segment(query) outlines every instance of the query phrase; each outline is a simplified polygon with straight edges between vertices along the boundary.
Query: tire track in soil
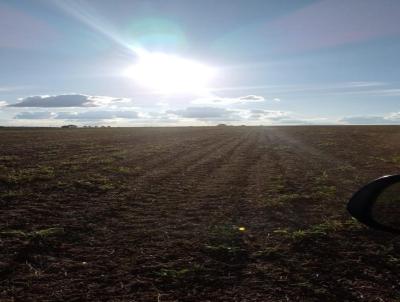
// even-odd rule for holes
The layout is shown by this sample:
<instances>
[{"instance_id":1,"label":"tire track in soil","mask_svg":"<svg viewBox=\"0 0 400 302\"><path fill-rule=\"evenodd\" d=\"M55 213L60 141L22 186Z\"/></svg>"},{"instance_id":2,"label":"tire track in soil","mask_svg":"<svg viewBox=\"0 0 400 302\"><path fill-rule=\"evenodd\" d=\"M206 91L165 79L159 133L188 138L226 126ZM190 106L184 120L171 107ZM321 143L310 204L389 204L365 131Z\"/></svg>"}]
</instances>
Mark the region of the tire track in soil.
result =
<instances>
[{"instance_id":1,"label":"tire track in soil","mask_svg":"<svg viewBox=\"0 0 400 302\"><path fill-rule=\"evenodd\" d=\"M157 212L164 212L162 215L167 215L177 211L185 210L186 203L191 200L193 195L202 188L201 184L206 179L212 177L213 173L228 162L236 151L244 144L247 138L241 135L233 139L229 139L227 143L223 142L218 144L209 150L193 157L193 155L189 156L187 161L182 163L179 167L174 166L169 170L165 168L166 172L156 178L148 178L148 183L144 183L142 187L129 203L129 207L133 211L140 209L146 211L139 214L143 217L152 217L156 213L155 222L167 217L163 217ZM218 156L212 154L218 150ZM155 207L159 211L154 211Z\"/></svg>"},{"instance_id":2,"label":"tire track in soil","mask_svg":"<svg viewBox=\"0 0 400 302\"><path fill-rule=\"evenodd\" d=\"M243 237L248 256L246 263L236 275L234 286L224 285L225 288L215 291L215 299L225 296L228 300L235 296L239 301L241 296L244 298L250 298L247 293L248 289L252 288L255 294L254 300L264 299L269 296L273 292L277 293L276 286L282 286L274 280L262 280L258 274L259 257L256 256L256 253L272 246L276 246L277 239L270 236L275 229L286 227L288 224L287 213L276 211L270 207L264 207L268 200L264 199L271 199L279 195L274 189L276 178L282 177L284 180L286 176L285 166L286 164L286 159L281 157L275 148L278 142L275 137L270 134L271 129L262 128L254 142L257 147L251 148L258 156L252 157L254 161L248 165L248 170L245 170L243 174L248 176L239 198L240 202L235 203L235 209L232 214L234 223L241 226L245 226L246 232ZM232 171L230 175L238 174L238 171ZM252 235L254 233L258 234L256 238ZM210 292L207 292L207 296L210 297Z\"/></svg>"},{"instance_id":3,"label":"tire track in soil","mask_svg":"<svg viewBox=\"0 0 400 302\"><path fill-rule=\"evenodd\" d=\"M296 269L288 262L278 262L269 269L273 272L270 276L258 275L258 267L262 263L255 253L263 249L276 246L282 239L271 236L272 231L278 228L292 227L296 228L305 224L297 222L300 218L295 211L289 207L289 211L273 209L262 205L259 200L267 197L272 198L283 194L296 192L301 190L298 174L302 169L312 166L313 158L307 157L307 153L303 154L296 153L297 144L292 146L282 154L278 152L276 147L287 146L288 142L270 129L266 129L257 141L264 153L256 162L248 175L247 189L242 192L241 199L246 202L236 203L236 208L232 216L238 218L233 220L238 225L244 225L249 232L249 236L244 237L246 248L249 254L246 264L234 276L234 286L230 287L228 282L214 293L216 299L225 296L227 300L233 297L247 299L266 299L270 296L275 298L281 296L283 300L287 298L284 287L288 287L286 293L291 292L289 279L286 284L276 278L285 276L285 270L293 270L293 274L296 274ZM276 192L267 183L275 181L276 177L281 177L286 180L284 192ZM298 164L307 158L303 168L292 170L288 166ZM250 297L247 292L250 287L255 297ZM250 233L254 230L257 234L257 238L252 238ZM304 219L310 219L306 209ZM348 293L344 293L344 297L352 297ZM268 262L261 265L272 266ZM209 288L207 298L211 296ZM299 206L305 206L306 201ZM230 175L238 173L232 171ZM278 264L282 267L273 267ZM219 221L222 217L215 219ZM296 283L296 279L291 282Z\"/></svg>"},{"instance_id":4,"label":"tire track in soil","mask_svg":"<svg viewBox=\"0 0 400 302\"><path fill-rule=\"evenodd\" d=\"M233 181L224 180L221 187L226 188L237 182L241 184L228 192L218 187L213 187L208 183L203 184L208 191L206 198L209 202L215 199L223 202L223 207L215 209L215 213L229 212L230 215L216 216L214 220L218 223L222 220L228 220L230 225L245 225L250 234L244 238L247 250L249 254L245 265L231 266L219 263L230 275L231 280L235 284L231 288L229 280L224 280L224 284L220 288L216 289L214 294L216 299L228 293L227 298L235 296L239 299L241 295L249 299L246 291L250 286L259 298L266 297L274 291L277 296L282 295L282 283L273 279L268 282L259 279L256 274L259 259L253 258L252 254L266 247L275 246L277 242L277 238L270 237L272 231L278 228L293 227L299 226L298 221L299 217L295 215L292 220L293 211L276 212L260 204L260 199L267 197L271 198L279 194L268 186L268 182L274 182L276 177L281 177L288 181L284 184L289 187L282 194L295 192L299 184L297 176L298 170L287 169L288 165L295 164L304 159L292 149L298 146L291 146L290 151L283 154L276 152L276 146L287 145L287 141L282 139L269 128L258 134L257 139L253 138L256 148L252 147L252 152L256 152L249 156L250 162L242 159L236 160L242 164L227 172L226 175L239 175L238 168L242 169L242 176ZM250 237L252 229L257 233L257 240ZM219 196L222 195L228 196L230 203ZM201 198L196 204L202 209ZM212 211L212 207L207 204L207 210ZM212 295L209 288L206 296ZM263 153L254 157L258 152ZM243 288L240 282L244 282ZM199 213L198 208L194 211ZM305 167L309 166L307 161ZM247 169L243 169L244 164ZM214 189L218 190L214 194ZM291 269L289 265L286 269ZM215 271L213 275L218 275ZM242 156L238 155L235 159Z\"/></svg>"},{"instance_id":5,"label":"tire track in soil","mask_svg":"<svg viewBox=\"0 0 400 302\"><path fill-rule=\"evenodd\" d=\"M192 152L197 152L201 149L200 151L212 152L212 151L219 146L215 146L215 138L209 135L204 138L200 139L195 138L190 140L184 141L179 141L166 148L166 150L162 152L162 154L155 153L143 156L144 157L129 158L129 162L140 162L143 164L143 168L144 174L137 176L142 177L151 177L151 174L160 167L166 169L174 164L176 160L180 160L184 157L190 157ZM223 141L229 139L224 137L221 141L220 146L228 142ZM138 154L144 153L143 151ZM211 150L206 149L211 148Z\"/></svg>"},{"instance_id":6,"label":"tire track in soil","mask_svg":"<svg viewBox=\"0 0 400 302\"><path fill-rule=\"evenodd\" d=\"M244 142L244 138L229 139L227 143L223 142L206 151L196 155L192 154L184 161L178 167L173 165L169 170L166 168L162 174L156 177L148 178L146 182L142 181L142 187L137 188L135 196L127 196L127 201L124 206L130 216L137 212L138 216L147 219L146 223L149 223L155 214L154 222L158 223L159 219L163 219L165 215L171 215L173 212L178 211L184 206L189 196L198 190L197 188L203 179L208 177L216 169L230 158L232 153ZM142 228L145 224L140 221L136 223L131 221L131 217L128 217L126 222L133 227ZM219 148L219 155L214 157L211 155ZM133 223L138 225L132 226ZM119 208L121 206L115 205Z\"/></svg>"},{"instance_id":7,"label":"tire track in soil","mask_svg":"<svg viewBox=\"0 0 400 302\"><path fill-rule=\"evenodd\" d=\"M193 207L186 210L184 216L190 216L194 213L199 216L203 216L203 228L198 236L202 238L198 243L198 250L203 251L208 240L210 229L220 226L227 227L237 227L241 224L243 212L247 210L248 195L253 192L248 189L252 173L263 157L264 148L260 144L261 132L252 131L246 143L236 150L227 163L216 170L207 181L203 183L199 189L198 193L192 196L193 202ZM236 286L241 282L243 270L246 268L248 260L247 249L247 244L240 233L238 240L238 246L242 251L239 257L234 258L235 263L226 262L208 255L205 257L204 252L199 252L195 253L195 261L202 263L207 270L212 273L213 277L209 280L201 280L208 289L208 294L215 292L216 298L221 292L233 290L232 283Z\"/></svg>"},{"instance_id":8,"label":"tire track in soil","mask_svg":"<svg viewBox=\"0 0 400 302\"><path fill-rule=\"evenodd\" d=\"M138 278L145 277L148 271L159 269L172 263L189 263L199 256L203 260L204 254L197 255L197 250L202 248L206 242L210 225L210 217L206 217L210 212L215 214L219 211L230 212L228 216L224 214L222 218L230 224L235 223L238 218L240 205L243 201L243 191L246 187L247 173L260 157L260 151L254 153L254 134L244 136L240 135L237 141L225 147L225 151L221 152L220 156L206 158L189 168L189 177L195 177L195 182L187 178L184 182L195 183L197 186L189 186L190 190L178 191L173 195L171 191L167 192L168 196L163 196L164 192L159 195L156 202L149 203L140 215L146 220L131 221L130 226L126 226L127 230L143 228L144 224L148 229L158 230L152 232L151 237L142 242L143 234L138 234L136 241L140 246L141 253L135 261L143 268L136 272ZM177 174L175 179L170 177L164 185L168 187L181 178ZM214 221L211 225L220 223L221 216L213 217ZM199 238L193 238L193 225L197 233ZM177 244L183 251L173 249ZM184 217L186 221L176 220L180 217ZM182 226L187 228L186 232L182 231ZM185 246L186 241L191 241L189 245ZM222 265L224 270L230 266ZM131 219L129 214L124 220ZM212 194L208 193L211 186ZM163 251L160 256L160 246ZM243 161L244 156L249 159ZM165 197L167 202L162 203ZM214 211L214 205L218 205ZM116 228L121 230L120 225ZM233 270L238 272L237 267ZM176 215L171 215L172 211ZM205 207L198 204L202 203ZM188 228L191 224L192 229Z\"/></svg>"},{"instance_id":9,"label":"tire track in soil","mask_svg":"<svg viewBox=\"0 0 400 302\"><path fill-rule=\"evenodd\" d=\"M289 214L284 212L276 211L275 206L273 209L269 204L282 195L298 193L300 190L297 171L294 173L285 166L292 164L297 163L298 158L289 158L287 154L281 154L277 151L281 143L273 133L276 129L268 128L263 128L260 131L260 136L257 143L262 152L262 157L254 167L253 171L249 175L249 184L247 190L247 202L243 204L247 210L243 212L249 214L243 217L242 224L247 225L268 237L273 230L286 227L291 221ZM298 217L294 216L293 222L297 221Z\"/></svg>"},{"instance_id":10,"label":"tire track in soil","mask_svg":"<svg viewBox=\"0 0 400 302\"><path fill-rule=\"evenodd\" d=\"M249 227L250 234L253 228L258 237L251 238L250 253L250 263L245 272L246 278L240 287L236 289L237 299L262 300L277 300L277 297L281 297L282 301L289 301L293 291L292 284L296 283L297 268L293 266L289 259L279 260L279 256L272 256L265 258L260 258L258 252L263 251L273 250L285 244L285 239L273 233L274 230L290 228L295 229L308 225L313 214L311 210L313 206L308 199L296 198L295 205L289 204L268 206L270 201L283 195L300 194L304 192L303 183L308 176L304 171L309 170L313 163L313 159L299 154L298 146L290 143L282 138L282 134L274 128L268 128L264 133L270 148L266 148L266 154L256 175L255 186L259 193L256 197L256 202L249 204L250 210L258 213L246 218L253 223ZM276 183L276 177L283 179L283 183ZM283 184L283 188L275 190L274 186ZM294 276L294 280L287 280L288 276ZM254 296L248 296L247 291L251 291Z\"/></svg>"},{"instance_id":11,"label":"tire track in soil","mask_svg":"<svg viewBox=\"0 0 400 302\"><path fill-rule=\"evenodd\" d=\"M268 133L271 137L282 150L281 152L275 152L275 154L281 162L285 170L284 177L290 185L292 192L309 197L298 200L294 203L290 203L284 208L285 212L285 216L290 227L296 229L304 229L314 224L323 223L329 217L333 219L347 220L350 217L346 210L345 204L354 192L359 186L355 185L354 180L358 179L360 171L356 169L350 170L346 170L346 177L336 177L344 172L339 170L341 166L351 166L346 159L342 157L338 157L338 153L334 149L329 152L316 148L303 137L304 133L296 132L292 129L287 129L277 128ZM330 197L313 197L310 193L318 190L320 186L333 186L338 191ZM353 160L352 165L357 165L357 160Z\"/></svg>"},{"instance_id":12,"label":"tire track in soil","mask_svg":"<svg viewBox=\"0 0 400 302\"><path fill-rule=\"evenodd\" d=\"M190 147L189 152L185 150L169 156L160 160L153 161L148 165L145 166L145 170L150 170L134 180L134 185L136 191L142 191L144 190L153 192L156 194L157 188L162 185L163 181L177 174L181 177L185 175L184 171L197 166L197 165L211 154L225 145L231 146L237 144L236 138L226 138L215 145L215 141L210 142L206 145L200 146L196 149ZM153 187L148 187L150 185Z\"/></svg>"},{"instance_id":13,"label":"tire track in soil","mask_svg":"<svg viewBox=\"0 0 400 302\"><path fill-rule=\"evenodd\" d=\"M208 203L201 202L203 195L199 194L200 200L195 203L198 207L193 210L199 212L205 205L207 211L212 211L209 202L214 199L221 201L220 207L215 209L214 212L223 216L217 216L212 220L218 225L222 221L229 221L229 225L245 226L246 230L242 238L242 244L247 254L245 260L241 264L234 266L225 265L217 262L213 264L230 275L230 280L226 280L216 272L212 273L219 277L220 288L208 288L207 297L211 296L214 291L215 299L219 299L224 295L228 300L234 296L239 297L247 292L248 287L256 285L258 291L264 293L257 298L262 298L273 291L274 282L265 283L254 275L257 270L258 259L253 257L253 254L265 248L276 244L276 240L270 237L273 230L287 226L287 221L285 213L278 214L270 208L265 209L265 205L259 199L270 198L277 194L268 184L274 182L277 177L285 177L284 160L275 151L276 141L267 132L272 130L263 128L253 133L252 142L247 146L245 151L235 157L235 162L241 163L228 167L222 174L236 177L224 181L222 186L213 188L212 184L204 183L204 192L209 192L205 197ZM257 238L253 238L252 233L257 233ZM220 284L222 279L225 284ZM228 196L225 200L222 196Z\"/></svg>"},{"instance_id":14,"label":"tire track in soil","mask_svg":"<svg viewBox=\"0 0 400 302\"><path fill-rule=\"evenodd\" d=\"M338 185L329 178L325 179L322 184L318 184L317 178L321 177L326 171L329 174L336 169L340 160L332 156L325 154L309 145L302 142L299 138L295 139L291 138L289 130L275 129L277 130L268 132L268 134L277 147L274 153L275 158L282 168L283 179L285 179L286 193L299 194L306 198L300 198L292 203L287 203L283 209L284 211L288 226L295 229L306 228L310 225L323 222L327 215L331 215L335 213L329 203L337 207L334 203L343 198L343 194L332 199L327 200L310 196L310 193L318 189L319 185ZM346 215L343 211L340 216Z\"/></svg>"}]
</instances>

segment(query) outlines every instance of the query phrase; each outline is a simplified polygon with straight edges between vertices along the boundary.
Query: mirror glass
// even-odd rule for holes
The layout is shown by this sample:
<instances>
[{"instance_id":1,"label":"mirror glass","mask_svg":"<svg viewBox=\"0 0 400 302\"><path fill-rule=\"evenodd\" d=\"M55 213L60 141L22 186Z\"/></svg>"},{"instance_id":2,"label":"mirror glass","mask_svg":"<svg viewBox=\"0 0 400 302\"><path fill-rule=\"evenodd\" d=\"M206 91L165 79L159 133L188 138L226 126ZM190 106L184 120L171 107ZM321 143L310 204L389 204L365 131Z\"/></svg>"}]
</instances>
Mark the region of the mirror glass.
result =
<instances>
[{"instance_id":1,"label":"mirror glass","mask_svg":"<svg viewBox=\"0 0 400 302\"><path fill-rule=\"evenodd\" d=\"M398 182L387 187L378 197L372 208L372 216L375 221L383 225L390 227L394 229L400 229L400 183Z\"/></svg>"}]
</instances>

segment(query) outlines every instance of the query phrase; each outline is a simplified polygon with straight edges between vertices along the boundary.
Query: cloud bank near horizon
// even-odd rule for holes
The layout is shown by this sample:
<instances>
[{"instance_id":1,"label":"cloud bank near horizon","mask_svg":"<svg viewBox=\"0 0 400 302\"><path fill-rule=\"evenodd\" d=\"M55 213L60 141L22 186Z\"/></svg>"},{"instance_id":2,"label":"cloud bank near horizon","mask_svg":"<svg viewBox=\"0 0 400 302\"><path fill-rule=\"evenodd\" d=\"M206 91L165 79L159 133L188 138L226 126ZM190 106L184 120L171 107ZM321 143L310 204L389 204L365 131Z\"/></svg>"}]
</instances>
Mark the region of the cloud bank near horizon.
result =
<instances>
[{"instance_id":1,"label":"cloud bank near horizon","mask_svg":"<svg viewBox=\"0 0 400 302\"><path fill-rule=\"evenodd\" d=\"M19 99L18 103L7 105L10 107L21 107L28 108L26 107L49 108L77 107L98 107L111 105L117 103L126 103L130 101L130 99L124 98L119 98L107 96L93 96L82 94L61 94L57 95L48 96L50 95L38 96L31 96Z\"/></svg>"},{"instance_id":2,"label":"cloud bank near horizon","mask_svg":"<svg viewBox=\"0 0 400 302\"><path fill-rule=\"evenodd\" d=\"M135 111L113 111L102 110L98 111L71 112L50 112L46 111L32 112L21 112L15 115L13 119L38 120L44 120L51 119L55 120L78 121L93 121L102 120L125 119L139 119L139 114Z\"/></svg>"},{"instance_id":3,"label":"cloud bank near horizon","mask_svg":"<svg viewBox=\"0 0 400 302\"><path fill-rule=\"evenodd\" d=\"M65 122L81 124L88 123L108 123L130 125L172 125L211 125L221 123L236 125L242 124L251 125L337 124L346 125L392 125L400 124L400 112L395 112L379 115L342 116L334 120L330 120L326 118L301 116L294 112L278 109L277 106L281 107L279 99L267 99L263 96L251 94L234 97L209 96L209 98L188 100L186 106L171 106L167 104L165 108L137 107L132 107L132 100L128 98L120 98L108 96L95 96L75 93L46 96L31 96L19 99L17 103L12 104L0 100L0 121L7 124L26 123L39 123L53 125ZM4 117L9 116L7 120L1 117L2 112ZM29 112L26 108L32 108Z\"/></svg>"},{"instance_id":4,"label":"cloud bank near horizon","mask_svg":"<svg viewBox=\"0 0 400 302\"><path fill-rule=\"evenodd\" d=\"M338 121L341 123L355 125L395 125L400 124L400 112L394 112L389 114L380 116L378 115L354 116L348 116L343 118Z\"/></svg>"}]
</instances>

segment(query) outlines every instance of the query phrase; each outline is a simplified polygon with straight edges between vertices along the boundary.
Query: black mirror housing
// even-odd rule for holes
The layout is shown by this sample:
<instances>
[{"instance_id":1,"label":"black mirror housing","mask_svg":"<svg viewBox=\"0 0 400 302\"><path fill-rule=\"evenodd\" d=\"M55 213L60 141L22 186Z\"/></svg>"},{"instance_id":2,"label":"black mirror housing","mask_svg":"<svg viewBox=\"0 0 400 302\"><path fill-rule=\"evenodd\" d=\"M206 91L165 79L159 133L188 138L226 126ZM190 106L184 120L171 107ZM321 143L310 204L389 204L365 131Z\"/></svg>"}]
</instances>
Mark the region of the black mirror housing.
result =
<instances>
[{"instance_id":1,"label":"black mirror housing","mask_svg":"<svg viewBox=\"0 0 400 302\"><path fill-rule=\"evenodd\" d=\"M348 203L347 209L352 216L362 223L372 228L379 230L393 233L400 234L400 230L383 224L375 220L372 214L372 209L376 201L379 196L385 189L394 184L400 182L400 175L387 175L379 178L369 183L356 192L351 198Z\"/></svg>"}]
</instances>

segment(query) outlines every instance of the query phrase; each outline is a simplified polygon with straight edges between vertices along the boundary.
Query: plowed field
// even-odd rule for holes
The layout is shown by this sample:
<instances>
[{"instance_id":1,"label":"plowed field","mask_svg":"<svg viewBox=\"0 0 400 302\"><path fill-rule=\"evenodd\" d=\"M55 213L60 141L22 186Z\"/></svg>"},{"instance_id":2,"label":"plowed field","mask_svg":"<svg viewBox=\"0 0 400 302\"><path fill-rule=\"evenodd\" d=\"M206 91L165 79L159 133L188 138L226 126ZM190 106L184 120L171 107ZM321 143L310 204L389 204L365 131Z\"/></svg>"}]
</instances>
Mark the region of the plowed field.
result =
<instances>
[{"instance_id":1,"label":"plowed field","mask_svg":"<svg viewBox=\"0 0 400 302\"><path fill-rule=\"evenodd\" d=\"M382 175L400 172L400 127L311 127L235 127L68 129L0 129L0 301L326 301L400 301L400 240L392 235L367 229L352 219L344 207L354 191L366 182Z\"/></svg>"}]
</instances>

